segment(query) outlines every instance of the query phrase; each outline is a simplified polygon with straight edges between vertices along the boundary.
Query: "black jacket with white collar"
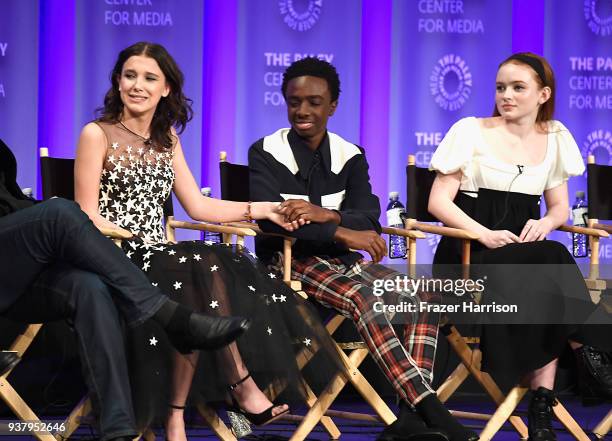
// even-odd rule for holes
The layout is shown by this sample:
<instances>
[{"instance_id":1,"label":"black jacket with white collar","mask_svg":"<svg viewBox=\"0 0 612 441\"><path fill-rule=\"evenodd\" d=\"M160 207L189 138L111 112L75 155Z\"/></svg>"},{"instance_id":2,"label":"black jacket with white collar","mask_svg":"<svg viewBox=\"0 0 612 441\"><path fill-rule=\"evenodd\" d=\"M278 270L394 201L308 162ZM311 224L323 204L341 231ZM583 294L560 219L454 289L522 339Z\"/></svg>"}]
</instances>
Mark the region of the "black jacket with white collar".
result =
<instances>
[{"instance_id":1,"label":"black jacket with white collar","mask_svg":"<svg viewBox=\"0 0 612 441\"><path fill-rule=\"evenodd\" d=\"M363 149L330 132L324 138L317 150L312 151L294 131L289 129L281 129L276 132L257 141L249 148L250 192L252 201L281 201L291 199L303 199L315 204L338 212L341 219L340 226L355 230L374 230L380 233L381 229L378 219L380 215L379 200L372 192L369 180L368 165ZM293 236L299 239L293 248L295 257L315 256L338 257L350 265L360 258L360 254L347 249L344 245L334 242L334 237L337 225L331 223L306 225L291 234L269 221L260 221L259 224L263 231ZM256 238L257 255L265 261L269 261L275 252L282 250L282 240L278 238Z\"/></svg>"}]
</instances>

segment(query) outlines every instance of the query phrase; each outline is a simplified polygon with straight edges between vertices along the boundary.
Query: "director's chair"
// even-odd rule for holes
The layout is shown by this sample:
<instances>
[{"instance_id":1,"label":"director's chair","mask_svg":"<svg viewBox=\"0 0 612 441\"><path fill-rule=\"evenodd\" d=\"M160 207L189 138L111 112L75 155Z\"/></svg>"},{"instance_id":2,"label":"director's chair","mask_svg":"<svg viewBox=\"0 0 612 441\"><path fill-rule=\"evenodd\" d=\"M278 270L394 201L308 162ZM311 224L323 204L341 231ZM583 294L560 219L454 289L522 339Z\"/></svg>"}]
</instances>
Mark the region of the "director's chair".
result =
<instances>
[{"instance_id":1,"label":"director's chair","mask_svg":"<svg viewBox=\"0 0 612 441\"><path fill-rule=\"evenodd\" d=\"M488 421L480 436L481 441L488 441L499 431L507 419L522 438L527 438L528 432L526 426L520 417L513 415L515 409L529 389L517 385L505 396L489 374L481 370L481 362L482 354L476 346L473 350L470 345L479 345L479 337L463 337L454 325L447 323L441 328L454 352L459 356L460 363L437 390L440 401L446 402L470 374L493 400L498 407L494 414L490 415L453 412L455 416ZM407 215L404 228L460 239L462 252L461 261L463 278L469 277L470 250L472 240L477 240L478 236L472 232L436 225L432 225L426 222L440 222L427 210L429 197L436 173L416 166L414 155L409 155L406 169L407 181ZM556 417L577 440L588 441L588 437L559 401L553 408ZM562 225L558 230L566 232L588 234L596 245L601 237L608 237L608 233L599 229ZM592 277L596 275L592 272L585 281L591 293L592 300L596 297L593 292L602 287L601 282ZM416 263L416 239L409 239L409 264L412 268Z\"/></svg>"}]
</instances>

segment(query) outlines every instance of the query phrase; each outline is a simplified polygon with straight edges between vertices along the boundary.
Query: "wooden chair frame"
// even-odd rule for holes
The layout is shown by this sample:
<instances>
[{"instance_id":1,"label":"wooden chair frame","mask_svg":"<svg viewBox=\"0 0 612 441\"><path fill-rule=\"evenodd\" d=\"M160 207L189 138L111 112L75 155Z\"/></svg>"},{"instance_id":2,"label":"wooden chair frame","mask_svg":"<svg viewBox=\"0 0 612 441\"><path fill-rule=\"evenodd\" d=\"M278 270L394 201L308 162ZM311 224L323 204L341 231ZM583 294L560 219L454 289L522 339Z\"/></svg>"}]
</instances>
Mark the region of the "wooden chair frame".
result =
<instances>
[{"instance_id":1,"label":"wooden chair frame","mask_svg":"<svg viewBox=\"0 0 612 441\"><path fill-rule=\"evenodd\" d=\"M510 422L523 439L528 437L527 427L520 417L512 415L528 389L521 386L514 386L506 397L489 374L480 370L481 353L479 349L472 349L468 344L479 344L479 338L467 338L462 336L453 325L446 325L442 329L449 343L460 359L460 363L438 389L437 393L441 401L445 402L470 375L482 386L498 407L493 415L478 414L463 412L452 412L458 417L488 421L480 436L480 441L489 441L498 432L506 421ZM478 239L478 235L470 231L428 224L409 218L405 220L405 228L460 239L462 243L462 255L463 277L469 277L471 241ZM602 229L563 225L557 230L573 233L587 234L590 238L592 250L591 263L589 274L585 281L595 304L599 301L598 292L605 288L596 271L598 260L599 239L610 235ZM588 441L588 437L559 401L553 408L556 417L577 440ZM409 240L409 265L412 269L416 264L416 240ZM596 430L601 432L607 427L608 431L612 420L612 416L608 415L608 420L602 421ZM408 166L416 166L415 155L408 155ZM410 273L415 274L411 268Z\"/></svg>"},{"instance_id":2,"label":"wooden chair frame","mask_svg":"<svg viewBox=\"0 0 612 441\"><path fill-rule=\"evenodd\" d=\"M13 370L13 368L0 377L0 397L20 420L27 421L40 422L39 418L33 410L28 405L10 383L7 378ZM29 324L23 332L16 337L8 351L15 351L19 357L23 357L24 354L30 346L43 325L41 324ZM41 441L55 441L55 437L50 432L42 432L31 435Z\"/></svg>"}]
</instances>

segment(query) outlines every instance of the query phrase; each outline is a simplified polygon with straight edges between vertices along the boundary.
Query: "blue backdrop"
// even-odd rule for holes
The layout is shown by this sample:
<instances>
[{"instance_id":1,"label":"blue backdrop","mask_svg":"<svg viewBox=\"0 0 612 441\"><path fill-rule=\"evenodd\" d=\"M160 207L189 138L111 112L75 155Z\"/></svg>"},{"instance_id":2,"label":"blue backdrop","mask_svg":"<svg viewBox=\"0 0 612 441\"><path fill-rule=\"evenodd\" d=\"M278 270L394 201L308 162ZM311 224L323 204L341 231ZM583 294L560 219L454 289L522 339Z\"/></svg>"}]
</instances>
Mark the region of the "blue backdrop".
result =
<instances>
[{"instance_id":1,"label":"blue backdrop","mask_svg":"<svg viewBox=\"0 0 612 441\"><path fill-rule=\"evenodd\" d=\"M287 64L301 56L313 54L334 62L343 82L339 110L330 122L330 129L365 147L371 166L372 184L384 207L389 190L397 190L405 198L404 167L408 153L416 153L418 164L425 167L433 150L453 122L467 115L488 116L492 110L495 71L499 62L514 51L529 50L545 55L552 63L558 82L557 117L570 128L584 154L594 153L600 162L612 162L612 59L612 2L608 0L567 0L561 9L554 0L251 0L87 0L3 0L0 18L0 136L15 150L20 164L19 181L24 188L37 186L37 148L46 145L54 156L73 157L79 129L92 117L109 85L108 75L119 50L139 40L152 40L165 45L177 60L186 76L186 92L194 101L195 117L181 139L190 165L199 183L211 186L218 197L218 151L227 150L232 161L244 162L251 142L287 124L280 88L281 74ZM427 247L420 247L419 261L429 262L436 242L432 238ZM605 240L600 255L612 262L612 244ZM570 183L571 193L585 187L584 178L574 178ZM569 243L567 235L557 235L560 240Z\"/></svg>"}]
</instances>

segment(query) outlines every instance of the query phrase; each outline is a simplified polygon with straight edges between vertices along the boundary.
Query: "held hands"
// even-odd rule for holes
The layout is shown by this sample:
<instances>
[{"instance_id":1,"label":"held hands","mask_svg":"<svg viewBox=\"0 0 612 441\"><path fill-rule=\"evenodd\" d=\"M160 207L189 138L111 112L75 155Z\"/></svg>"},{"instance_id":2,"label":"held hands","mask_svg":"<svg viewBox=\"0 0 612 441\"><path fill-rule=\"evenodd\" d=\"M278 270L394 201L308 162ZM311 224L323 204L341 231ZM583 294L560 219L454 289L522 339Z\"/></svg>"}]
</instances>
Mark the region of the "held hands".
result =
<instances>
[{"instance_id":1,"label":"held hands","mask_svg":"<svg viewBox=\"0 0 612 441\"><path fill-rule=\"evenodd\" d=\"M304 225L309 224L312 222L321 223L331 222L340 223L339 215L335 212L310 203L303 200L287 200L279 204L271 202L272 206L267 218L281 226L289 231L293 231ZM349 248L358 250L362 250L370 254L372 261L377 262L381 261L386 254L386 242L374 231L358 231L338 226L334 239Z\"/></svg>"},{"instance_id":2,"label":"held hands","mask_svg":"<svg viewBox=\"0 0 612 441\"><path fill-rule=\"evenodd\" d=\"M544 240L548 233L552 231L553 227L550 222L547 218L542 218L538 220L532 219L527 221L521 232L520 237L520 242L528 242L539 241Z\"/></svg>"},{"instance_id":3,"label":"held hands","mask_svg":"<svg viewBox=\"0 0 612 441\"><path fill-rule=\"evenodd\" d=\"M339 215L335 212L303 200L299 199L290 199L281 203L279 209L279 213L284 214L286 222L294 222L300 220L317 223L322 223L331 222L340 223Z\"/></svg>"},{"instance_id":4,"label":"held hands","mask_svg":"<svg viewBox=\"0 0 612 441\"><path fill-rule=\"evenodd\" d=\"M349 229L342 227L338 227L336 231L335 238L337 241L342 243L349 248L359 250L363 250L370 254L373 262L380 262L386 253L386 241L374 231L368 230L364 231L360 231Z\"/></svg>"},{"instance_id":5,"label":"held hands","mask_svg":"<svg viewBox=\"0 0 612 441\"><path fill-rule=\"evenodd\" d=\"M299 219L292 221L288 221L286 217L280 210L280 203L276 202L269 202L269 207L267 208L266 217L269 220L277 224L288 231L295 231L300 227L311 222L304 219Z\"/></svg>"}]
</instances>

